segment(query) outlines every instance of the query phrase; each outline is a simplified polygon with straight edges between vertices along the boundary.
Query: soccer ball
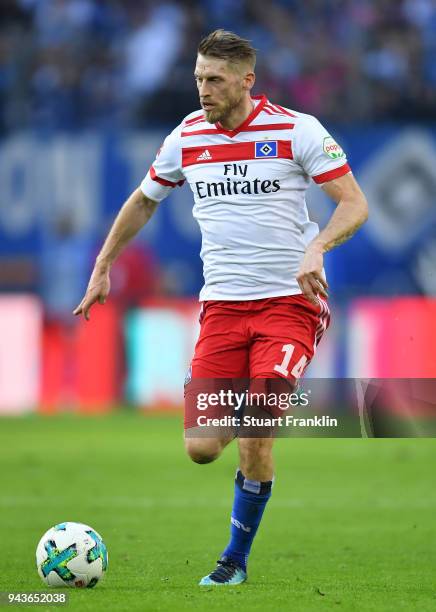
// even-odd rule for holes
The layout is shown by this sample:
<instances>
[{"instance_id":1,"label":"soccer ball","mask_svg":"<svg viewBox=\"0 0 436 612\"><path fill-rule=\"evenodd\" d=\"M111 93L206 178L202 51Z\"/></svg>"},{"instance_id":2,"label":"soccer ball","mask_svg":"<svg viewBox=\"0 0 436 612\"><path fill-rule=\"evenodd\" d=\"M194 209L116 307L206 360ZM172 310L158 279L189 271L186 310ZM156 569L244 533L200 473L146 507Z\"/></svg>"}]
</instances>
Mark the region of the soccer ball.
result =
<instances>
[{"instance_id":1,"label":"soccer ball","mask_svg":"<svg viewBox=\"0 0 436 612\"><path fill-rule=\"evenodd\" d=\"M74 522L65 522L56 525L48 530L42 537L37 546L36 555L37 570L41 578L49 587L94 587L104 574L108 564L108 555L106 547L100 535L88 525Z\"/></svg>"}]
</instances>

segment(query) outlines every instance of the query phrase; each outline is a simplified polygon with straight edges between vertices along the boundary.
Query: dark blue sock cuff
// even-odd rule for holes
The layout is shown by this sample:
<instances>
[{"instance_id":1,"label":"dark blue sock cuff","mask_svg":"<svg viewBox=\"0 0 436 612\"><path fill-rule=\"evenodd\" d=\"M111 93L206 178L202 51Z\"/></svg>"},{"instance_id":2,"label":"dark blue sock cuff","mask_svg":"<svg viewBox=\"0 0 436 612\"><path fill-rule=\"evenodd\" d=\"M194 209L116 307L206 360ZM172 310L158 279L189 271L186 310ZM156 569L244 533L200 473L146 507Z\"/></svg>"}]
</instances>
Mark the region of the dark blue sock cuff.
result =
<instances>
[{"instance_id":1,"label":"dark blue sock cuff","mask_svg":"<svg viewBox=\"0 0 436 612\"><path fill-rule=\"evenodd\" d=\"M239 488L243 491L260 495L267 495L271 493L273 481L266 481L264 482L246 479L238 468L236 475L235 481Z\"/></svg>"}]
</instances>

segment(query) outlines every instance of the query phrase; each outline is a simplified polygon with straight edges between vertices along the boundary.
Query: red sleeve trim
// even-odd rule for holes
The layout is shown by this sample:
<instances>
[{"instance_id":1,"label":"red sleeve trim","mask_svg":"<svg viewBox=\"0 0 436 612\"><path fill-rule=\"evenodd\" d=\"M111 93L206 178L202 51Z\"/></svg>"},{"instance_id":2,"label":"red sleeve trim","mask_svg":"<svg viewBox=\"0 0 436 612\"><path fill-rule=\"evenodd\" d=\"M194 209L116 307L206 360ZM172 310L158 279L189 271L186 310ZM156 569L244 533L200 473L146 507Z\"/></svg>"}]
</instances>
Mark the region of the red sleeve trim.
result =
<instances>
[{"instance_id":1,"label":"red sleeve trim","mask_svg":"<svg viewBox=\"0 0 436 612\"><path fill-rule=\"evenodd\" d=\"M177 186L181 186L183 185L185 181L183 180L177 182L173 182L162 178L157 175L155 171L153 166L151 166L150 169L150 175L151 179L155 181L164 186L168 186L173 188Z\"/></svg>"},{"instance_id":2,"label":"red sleeve trim","mask_svg":"<svg viewBox=\"0 0 436 612\"><path fill-rule=\"evenodd\" d=\"M346 163L338 168L337 168L312 177L315 183L319 184L327 182L333 180L342 176L352 171L348 163Z\"/></svg>"}]
</instances>

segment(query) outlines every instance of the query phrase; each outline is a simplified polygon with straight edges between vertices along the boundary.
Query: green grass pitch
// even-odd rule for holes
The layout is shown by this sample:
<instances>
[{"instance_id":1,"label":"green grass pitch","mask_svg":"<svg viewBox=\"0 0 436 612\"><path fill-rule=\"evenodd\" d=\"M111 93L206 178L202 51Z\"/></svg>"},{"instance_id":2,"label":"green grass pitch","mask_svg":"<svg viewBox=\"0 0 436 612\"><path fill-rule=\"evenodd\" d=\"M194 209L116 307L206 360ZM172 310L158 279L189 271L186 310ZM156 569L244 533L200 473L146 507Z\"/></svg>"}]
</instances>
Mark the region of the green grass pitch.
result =
<instances>
[{"instance_id":1,"label":"green grass pitch","mask_svg":"<svg viewBox=\"0 0 436 612\"><path fill-rule=\"evenodd\" d=\"M436 610L436 443L430 439L365 440L357 439L281 439L276 442L276 483L249 560L249 582L238 587L200 588L196 582L211 569L227 541L234 472L237 463L236 448L230 446L216 463L201 466L190 463L183 451L181 418L174 416L145 417L128 411L105 417L82 418L77 416L0 418L0 591L46 590L36 572L34 554L39 537L53 524L68 520L88 523L102 534L110 552L108 575L94 590L68 590L71 604L65 609L82 611L235 610L273 611L280 610L369 610ZM49 610L62 608L37 606Z\"/></svg>"}]
</instances>

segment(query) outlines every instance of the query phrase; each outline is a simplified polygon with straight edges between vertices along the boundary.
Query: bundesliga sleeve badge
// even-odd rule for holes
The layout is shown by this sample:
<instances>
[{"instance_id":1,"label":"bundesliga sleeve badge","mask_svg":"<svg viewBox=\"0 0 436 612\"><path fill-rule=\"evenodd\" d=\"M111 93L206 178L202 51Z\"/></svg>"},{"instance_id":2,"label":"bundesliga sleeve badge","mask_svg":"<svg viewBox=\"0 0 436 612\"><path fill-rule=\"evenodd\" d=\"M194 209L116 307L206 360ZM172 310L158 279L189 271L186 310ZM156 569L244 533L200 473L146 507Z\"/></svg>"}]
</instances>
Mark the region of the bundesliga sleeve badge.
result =
<instances>
[{"instance_id":1,"label":"bundesliga sleeve badge","mask_svg":"<svg viewBox=\"0 0 436 612\"><path fill-rule=\"evenodd\" d=\"M277 141L264 141L260 142L255 142L255 158L273 158L277 157Z\"/></svg>"},{"instance_id":2,"label":"bundesliga sleeve badge","mask_svg":"<svg viewBox=\"0 0 436 612\"><path fill-rule=\"evenodd\" d=\"M339 159L345 157L345 154L342 148L336 143L332 137L329 136L324 138L323 145L323 150L326 155L332 159Z\"/></svg>"}]
</instances>

